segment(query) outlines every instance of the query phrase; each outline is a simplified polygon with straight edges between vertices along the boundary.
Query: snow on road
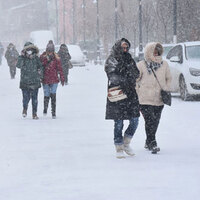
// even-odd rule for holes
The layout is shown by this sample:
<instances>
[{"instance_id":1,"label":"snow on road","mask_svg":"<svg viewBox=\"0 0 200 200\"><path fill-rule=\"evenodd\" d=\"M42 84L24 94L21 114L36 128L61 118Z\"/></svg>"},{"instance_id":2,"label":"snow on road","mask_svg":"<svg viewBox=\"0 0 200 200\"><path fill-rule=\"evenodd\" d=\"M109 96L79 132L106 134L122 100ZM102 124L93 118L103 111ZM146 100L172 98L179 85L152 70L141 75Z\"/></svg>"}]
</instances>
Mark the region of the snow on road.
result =
<instances>
[{"instance_id":1,"label":"snow on road","mask_svg":"<svg viewBox=\"0 0 200 200\"><path fill-rule=\"evenodd\" d=\"M51 120L50 109L47 117L42 117L43 101L43 92L40 88L38 112L39 120L31 120L31 104L29 103L28 117L24 120L21 115L22 111L22 97L19 87L19 70L15 80L10 80L8 68L5 62L0 67L0 171L0 200L7 200L123 200L189 200L199 200L200 192L200 127L199 123L200 109L200 102L183 102L178 97L174 98L172 107L165 106L162 117L157 138L161 151L158 155L153 155L144 149L144 122L142 116L132 143L136 156L123 159L116 159L113 142L113 122L104 120L106 97L106 86L107 80L102 66L95 66L89 65L82 68L77 67L70 70L69 85L64 87L59 85L57 93L57 120Z\"/></svg>"}]
</instances>

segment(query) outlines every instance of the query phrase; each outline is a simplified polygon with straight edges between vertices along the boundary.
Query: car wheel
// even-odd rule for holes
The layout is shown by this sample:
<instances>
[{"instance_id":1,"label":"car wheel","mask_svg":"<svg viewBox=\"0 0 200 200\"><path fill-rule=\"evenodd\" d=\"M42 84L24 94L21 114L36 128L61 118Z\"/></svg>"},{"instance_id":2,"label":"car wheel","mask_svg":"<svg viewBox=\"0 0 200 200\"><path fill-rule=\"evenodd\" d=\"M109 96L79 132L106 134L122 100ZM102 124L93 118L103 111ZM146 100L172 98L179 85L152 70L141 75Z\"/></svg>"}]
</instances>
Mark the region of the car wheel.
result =
<instances>
[{"instance_id":1,"label":"car wheel","mask_svg":"<svg viewBox=\"0 0 200 200\"><path fill-rule=\"evenodd\" d=\"M189 100L189 95L187 89L187 88L184 77L182 76L181 75L179 82L180 93L181 99L185 101Z\"/></svg>"}]
</instances>

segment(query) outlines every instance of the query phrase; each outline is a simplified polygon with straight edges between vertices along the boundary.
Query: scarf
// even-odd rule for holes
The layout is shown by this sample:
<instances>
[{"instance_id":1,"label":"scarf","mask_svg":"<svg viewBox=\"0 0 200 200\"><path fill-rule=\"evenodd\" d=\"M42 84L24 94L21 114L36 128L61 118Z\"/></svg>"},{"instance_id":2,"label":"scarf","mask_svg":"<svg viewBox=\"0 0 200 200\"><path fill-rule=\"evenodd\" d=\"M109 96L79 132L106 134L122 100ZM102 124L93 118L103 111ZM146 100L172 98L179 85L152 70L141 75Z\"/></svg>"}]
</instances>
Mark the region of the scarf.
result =
<instances>
[{"instance_id":1,"label":"scarf","mask_svg":"<svg viewBox=\"0 0 200 200\"><path fill-rule=\"evenodd\" d=\"M155 72L160 66L161 68L162 63L163 65L163 60L161 63L153 62L154 61L148 62L145 60L146 66L149 73L150 75L152 72L152 68Z\"/></svg>"}]
</instances>

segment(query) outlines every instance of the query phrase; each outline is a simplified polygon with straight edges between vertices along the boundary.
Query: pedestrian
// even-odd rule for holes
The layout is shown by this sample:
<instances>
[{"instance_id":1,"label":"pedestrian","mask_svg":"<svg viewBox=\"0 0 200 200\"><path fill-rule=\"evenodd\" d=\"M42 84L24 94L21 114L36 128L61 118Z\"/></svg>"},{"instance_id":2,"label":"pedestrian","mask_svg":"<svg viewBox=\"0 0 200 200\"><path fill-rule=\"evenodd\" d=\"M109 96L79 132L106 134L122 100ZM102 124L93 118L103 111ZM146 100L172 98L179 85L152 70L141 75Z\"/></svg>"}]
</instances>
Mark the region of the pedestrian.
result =
<instances>
[{"instance_id":1,"label":"pedestrian","mask_svg":"<svg viewBox=\"0 0 200 200\"><path fill-rule=\"evenodd\" d=\"M44 100L44 107L43 114L45 115L47 114L48 106L50 98L51 98L51 106L52 118L55 119L56 117L56 95L57 87L60 80L63 87L64 85L64 78L63 71L61 66L61 62L59 57L58 54L55 53L55 47L53 43L51 42L50 41L47 45L46 50L40 57L41 62L42 62L44 74L43 80Z\"/></svg>"},{"instance_id":2,"label":"pedestrian","mask_svg":"<svg viewBox=\"0 0 200 200\"><path fill-rule=\"evenodd\" d=\"M2 64L2 60L4 49L4 48L1 42L0 43L0 66Z\"/></svg>"},{"instance_id":3,"label":"pedestrian","mask_svg":"<svg viewBox=\"0 0 200 200\"><path fill-rule=\"evenodd\" d=\"M16 66L19 55L18 51L16 49L15 45L12 43L10 43L7 48L5 55L5 57L7 61L8 67L9 65L11 79L14 79L16 74Z\"/></svg>"},{"instance_id":4,"label":"pedestrian","mask_svg":"<svg viewBox=\"0 0 200 200\"><path fill-rule=\"evenodd\" d=\"M20 69L21 73L20 80L20 87L22 91L23 99L23 110L22 114L25 118L27 115L28 104L30 100L31 98L32 100L32 118L35 119L39 119L37 115L38 97L38 90L41 86L41 81L43 74L42 70L42 65L38 56L39 51L37 47L32 43L30 42L26 42L20 56L19 55L16 67Z\"/></svg>"},{"instance_id":5,"label":"pedestrian","mask_svg":"<svg viewBox=\"0 0 200 200\"><path fill-rule=\"evenodd\" d=\"M144 52L144 59L138 63L138 68L140 72L140 76L137 83L137 91L139 99L140 106L140 110L144 118L145 122L146 140L145 144L145 148L149 150L153 153L157 153L160 149L157 145L156 134L160 120L162 111L164 106L164 104L161 98L161 88L167 91L170 91L171 77L170 70L167 62L162 59L163 49L162 45L157 42L153 42L146 45ZM157 76L158 82L153 73L153 70Z\"/></svg>"},{"instance_id":6,"label":"pedestrian","mask_svg":"<svg viewBox=\"0 0 200 200\"><path fill-rule=\"evenodd\" d=\"M124 93L127 98L115 102L111 102L107 97L106 114L106 119L114 120L114 142L116 150L116 158L125 158L124 152L131 156L134 155L133 151L130 145L131 140L138 126L139 116L140 116L139 109L139 103L137 94L135 88L136 80L139 76L139 71L136 66L135 62L129 52L130 47L130 43L127 39L123 38L118 41L115 44L112 48L111 53L107 59L105 65L105 70L107 74L108 80L108 90L116 87L121 89L120 93ZM124 120L129 120L129 124L128 128L124 131L124 137L122 132L123 130Z\"/></svg>"},{"instance_id":7,"label":"pedestrian","mask_svg":"<svg viewBox=\"0 0 200 200\"><path fill-rule=\"evenodd\" d=\"M64 81L65 85L69 84L68 83L68 79L69 69L70 69L72 65L70 61L71 57L70 55L66 44L61 44L60 48L58 52L58 54L61 60L61 65L63 69L64 77L65 80Z\"/></svg>"}]
</instances>

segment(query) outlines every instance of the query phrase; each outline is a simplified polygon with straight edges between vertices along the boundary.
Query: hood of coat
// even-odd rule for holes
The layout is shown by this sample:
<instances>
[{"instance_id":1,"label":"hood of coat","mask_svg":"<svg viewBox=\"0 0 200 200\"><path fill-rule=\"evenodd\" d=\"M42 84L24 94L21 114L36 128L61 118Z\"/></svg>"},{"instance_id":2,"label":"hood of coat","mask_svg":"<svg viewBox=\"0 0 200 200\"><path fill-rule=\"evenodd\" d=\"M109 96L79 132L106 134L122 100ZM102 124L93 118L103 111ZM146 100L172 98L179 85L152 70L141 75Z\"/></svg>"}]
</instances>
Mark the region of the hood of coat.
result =
<instances>
[{"instance_id":1,"label":"hood of coat","mask_svg":"<svg viewBox=\"0 0 200 200\"><path fill-rule=\"evenodd\" d=\"M153 43L148 43L145 48L144 51L144 57L146 61L150 63L151 62L161 63L162 61L163 48L161 44L157 42L151 42ZM154 53L155 49L158 45L161 51L159 56L154 56Z\"/></svg>"},{"instance_id":2,"label":"hood of coat","mask_svg":"<svg viewBox=\"0 0 200 200\"><path fill-rule=\"evenodd\" d=\"M61 44L61 45L58 52L59 55L67 55L69 52L67 45L63 44Z\"/></svg>"},{"instance_id":3,"label":"hood of coat","mask_svg":"<svg viewBox=\"0 0 200 200\"><path fill-rule=\"evenodd\" d=\"M15 49L15 45L13 43L9 43L9 45L7 47L8 50L13 49Z\"/></svg>"},{"instance_id":4,"label":"hood of coat","mask_svg":"<svg viewBox=\"0 0 200 200\"><path fill-rule=\"evenodd\" d=\"M24 46L23 51L27 51L29 49L35 50L34 51L37 55L39 53L39 49L32 43L30 42L26 42Z\"/></svg>"},{"instance_id":5,"label":"hood of coat","mask_svg":"<svg viewBox=\"0 0 200 200\"><path fill-rule=\"evenodd\" d=\"M129 41L127 39L123 38L119 40L114 44L113 48L112 46L111 54L113 54L115 56L121 56L123 54L123 50L121 46L121 45L123 42L127 43L128 47L128 51L129 50L131 45Z\"/></svg>"}]
</instances>

